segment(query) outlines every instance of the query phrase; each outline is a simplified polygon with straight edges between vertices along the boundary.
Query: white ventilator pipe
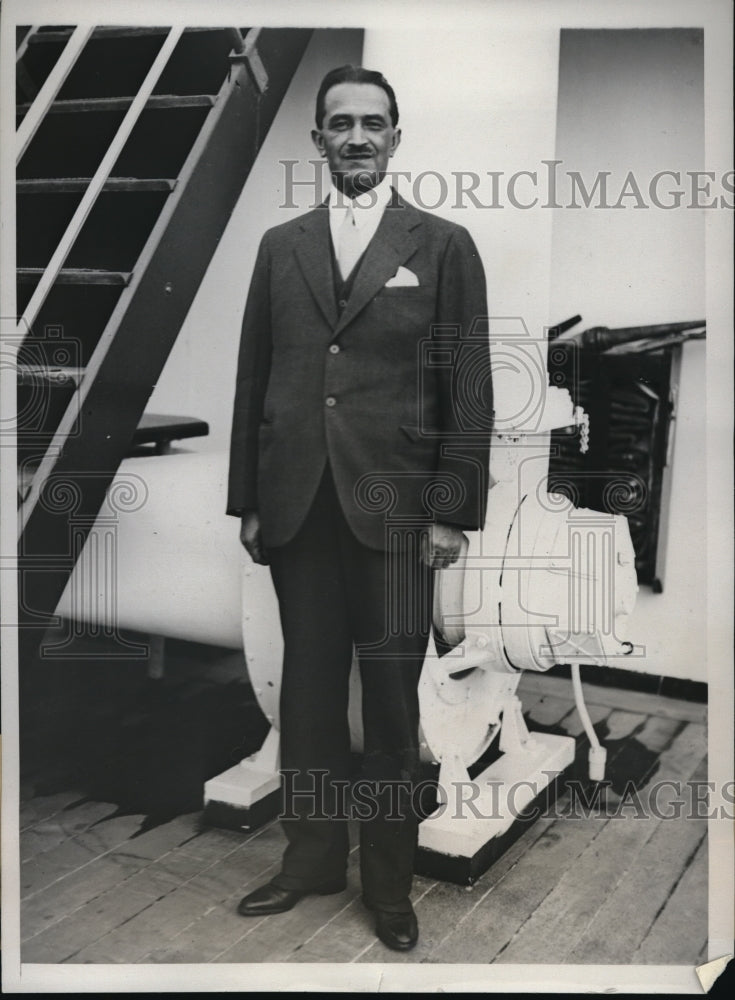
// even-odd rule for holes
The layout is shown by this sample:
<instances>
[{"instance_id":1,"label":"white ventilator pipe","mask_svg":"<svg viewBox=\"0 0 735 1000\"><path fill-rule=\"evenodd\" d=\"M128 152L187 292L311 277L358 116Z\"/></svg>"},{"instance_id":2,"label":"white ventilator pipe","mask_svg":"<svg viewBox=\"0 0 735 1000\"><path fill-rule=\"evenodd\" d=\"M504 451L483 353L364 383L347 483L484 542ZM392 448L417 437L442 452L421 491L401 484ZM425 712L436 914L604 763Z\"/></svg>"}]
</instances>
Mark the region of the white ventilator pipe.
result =
<instances>
[{"instance_id":1,"label":"white ventilator pipe","mask_svg":"<svg viewBox=\"0 0 735 1000\"><path fill-rule=\"evenodd\" d=\"M588 756L589 778L594 781L600 781L604 779L606 759L606 749L600 745L584 701L580 672L580 664L576 662L571 664L571 671L576 704L577 709L591 744Z\"/></svg>"},{"instance_id":2,"label":"white ventilator pipe","mask_svg":"<svg viewBox=\"0 0 735 1000\"><path fill-rule=\"evenodd\" d=\"M246 565L252 565L239 540L239 520L226 515L227 454L221 453L186 453L130 458L122 462L56 611L72 620L92 621L109 631L128 629L235 649L243 647L241 591ZM281 635L278 614L263 610L262 626L270 635ZM256 567L268 585L269 575L266 567ZM70 537L74 530L74 510L69 511ZM264 589L258 584L256 594Z\"/></svg>"}]
</instances>

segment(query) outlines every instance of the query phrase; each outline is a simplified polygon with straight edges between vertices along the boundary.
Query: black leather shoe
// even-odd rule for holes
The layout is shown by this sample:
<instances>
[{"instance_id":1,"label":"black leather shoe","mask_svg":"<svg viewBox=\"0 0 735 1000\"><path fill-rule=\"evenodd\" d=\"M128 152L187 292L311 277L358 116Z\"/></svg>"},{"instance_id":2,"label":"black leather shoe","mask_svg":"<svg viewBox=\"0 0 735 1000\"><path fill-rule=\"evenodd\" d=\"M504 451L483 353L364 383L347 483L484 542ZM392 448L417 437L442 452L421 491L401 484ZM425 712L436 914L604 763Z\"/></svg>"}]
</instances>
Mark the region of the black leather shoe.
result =
<instances>
[{"instance_id":1,"label":"black leather shoe","mask_svg":"<svg viewBox=\"0 0 735 1000\"><path fill-rule=\"evenodd\" d=\"M238 905L238 913L243 916L262 916L290 911L303 897L311 894L328 895L343 891L346 887L346 879L337 879L323 884L312 890L287 890L279 887L271 882L264 885L244 897Z\"/></svg>"},{"instance_id":2,"label":"black leather shoe","mask_svg":"<svg viewBox=\"0 0 735 1000\"><path fill-rule=\"evenodd\" d=\"M376 914L376 935L387 947L397 951L408 951L416 945L419 934L417 919L412 908L407 912L394 912L382 910L376 907L366 904Z\"/></svg>"}]
</instances>

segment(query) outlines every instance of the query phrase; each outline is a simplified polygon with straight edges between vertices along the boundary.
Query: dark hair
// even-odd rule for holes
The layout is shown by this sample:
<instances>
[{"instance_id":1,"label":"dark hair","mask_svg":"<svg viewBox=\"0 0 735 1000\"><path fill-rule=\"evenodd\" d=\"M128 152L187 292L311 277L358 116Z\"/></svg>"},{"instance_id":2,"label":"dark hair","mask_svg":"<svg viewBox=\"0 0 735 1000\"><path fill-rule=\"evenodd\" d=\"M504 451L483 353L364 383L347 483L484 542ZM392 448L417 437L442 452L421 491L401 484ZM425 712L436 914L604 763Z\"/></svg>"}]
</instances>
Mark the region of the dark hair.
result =
<instances>
[{"instance_id":1,"label":"dark hair","mask_svg":"<svg viewBox=\"0 0 735 1000\"><path fill-rule=\"evenodd\" d=\"M329 71L323 79L317 93L315 117L317 128L321 128L325 112L325 100L327 92L334 86L343 83L373 84L384 90L389 100L391 121L393 126L397 125L399 114L394 90L381 73L354 66L348 64Z\"/></svg>"}]
</instances>

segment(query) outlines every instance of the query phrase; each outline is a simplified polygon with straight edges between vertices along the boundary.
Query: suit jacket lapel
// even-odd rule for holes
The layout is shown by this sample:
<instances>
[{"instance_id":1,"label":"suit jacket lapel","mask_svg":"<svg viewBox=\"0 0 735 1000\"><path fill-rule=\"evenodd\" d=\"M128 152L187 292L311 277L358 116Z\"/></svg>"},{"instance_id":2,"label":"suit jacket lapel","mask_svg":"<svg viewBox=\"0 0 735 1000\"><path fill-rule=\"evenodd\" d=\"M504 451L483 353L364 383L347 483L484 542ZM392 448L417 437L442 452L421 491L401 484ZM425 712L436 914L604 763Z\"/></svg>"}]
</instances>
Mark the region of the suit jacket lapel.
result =
<instances>
[{"instance_id":1,"label":"suit jacket lapel","mask_svg":"<svg viewBox=\"0 0 735 1000\"><path fill-rule=\"evenodd\" d=\"M294 248L302 272L319 306L331 328L337 324L337 308L335 300L330 245L329 213L326 203L302 217L298 242Z\"/></svg>"},{"instance_id":2,"label":"suit jacket lapel","mask_svg":"<svg viewBox=\"0 0 735 1000\"><path fill-rule=\"evenodd\" d=\"M411 206L401 201L394 191L392 202L388 205L378 228L366 251L355 279L347 305L335 328L335 335L341 332L358 314L396 272L397 268L408 260L417 249L417 243L412 230L420 224L420 216Z\"/></svg>"},{"instance_id":3,"label":"suit jacket lapel","mask_svg":"<svg viewBox=\"0 0 735 1000\"><path fill-rule=\"evenodd\" d=\"M396 272L397 268L408 260L417 249L417 242L412 231L420 224L420 215L411 206L401 200L394 190L392 200L385 210L379 226L363 257L344 313L339 318L334 293L334 280L331 261L329 215L327 202L301 218L299 237L294 249L302 272L325 318L336 335L348 325Z\"/></svg>"}]
</instances>

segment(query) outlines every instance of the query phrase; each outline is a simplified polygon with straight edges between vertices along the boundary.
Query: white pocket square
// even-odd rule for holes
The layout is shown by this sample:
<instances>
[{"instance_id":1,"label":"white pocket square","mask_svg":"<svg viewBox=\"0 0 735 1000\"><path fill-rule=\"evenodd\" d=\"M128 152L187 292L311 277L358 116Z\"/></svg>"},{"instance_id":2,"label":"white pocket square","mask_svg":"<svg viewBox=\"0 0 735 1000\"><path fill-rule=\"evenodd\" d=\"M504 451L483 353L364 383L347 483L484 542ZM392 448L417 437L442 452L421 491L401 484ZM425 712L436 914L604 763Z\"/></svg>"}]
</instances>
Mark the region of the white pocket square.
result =
<instances>
[{"instance_id":1,"label":"white pocket square","mask_svg":"<svg viewBox=\"0 0 735 1000\"><path fill-rule=\"evenodd\" d=\"M386 283L384 287L410 287L419 285L419 281L416 274L403 266L399 266L395 274Z\"/></svg>"}]
</instances>

